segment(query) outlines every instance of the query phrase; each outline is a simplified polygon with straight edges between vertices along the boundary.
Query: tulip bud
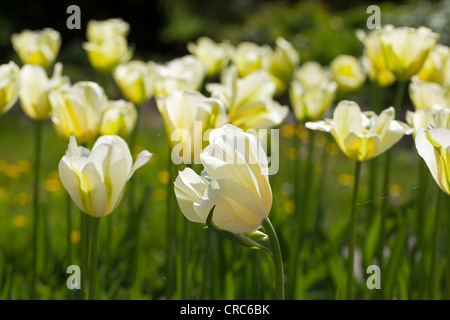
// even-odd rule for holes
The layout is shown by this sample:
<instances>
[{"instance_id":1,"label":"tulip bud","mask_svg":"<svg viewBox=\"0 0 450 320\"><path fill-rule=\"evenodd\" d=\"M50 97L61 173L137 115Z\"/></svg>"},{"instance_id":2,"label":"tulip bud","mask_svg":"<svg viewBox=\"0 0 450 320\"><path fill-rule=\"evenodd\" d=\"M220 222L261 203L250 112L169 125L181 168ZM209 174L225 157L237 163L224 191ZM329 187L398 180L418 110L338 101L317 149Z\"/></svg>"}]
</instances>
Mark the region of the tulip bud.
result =
<instances>
[{"instance_id":1,"label":"tulip bud","mask_svg":"<svg viewBox=\"0 0 450 320\"><path fill-rule=\"evenodd\" d=\"M450 67L450 47L439 44L437 44L430 52L422 67L417 74L417 76L420 80L430 82L435 82L444 85L446 79L445 70Z\"/></svg>"},{"instance_id":2,"label":"tulip bud","mask_svg":"<svg viewBox=\"0 0 450 320\"><path fill-rule=\"evenodd\" d=\"M107 98L102 87L93 82L86 81L82 81L76 83L70 87L62 90L52 91L49 95L50 102L52 107L52 121L57 134L63 139L68 140L73 134L79 143L83 143L87 142L94 138L98 133L103 113L107 103Z\"/></svg>"},{"instance_id":3,"label":"tulip bud","mask_svg":"<svg viewBox=\"0 0 450 320\"><path fill-rule=\"evenodd\" d=\"M255 137L231 125L226 125L222 128L211 131L209 139L211 143L201 152L201 160L205 170L204 176L199 176L192 169L187 168L180 172L175 181L175 194L181 210L185 217L192 222L205 223L211 210L215 206L212 221L217 228L236 234L248 234L258 229L269 213L272 205L272 193L268 178L268 160L259 140Z\"/></svg>"},{"instance_id":4,"label":"tulip bud","mask_svg":"<svg viewBox=\"0 0 450 320\"><path fill-rule=\"evenodd\" d=\"M112 70L118 65L126 62L131 58L132 54L132 50L128 48L128 44L126 38L117 36L115 37L108 38L101 42L87 42L83 43L83 49L87 52L89 60L91 64L96 71L100 73L108 73Z\"/></svg>"},{"instance_id":5,"label":"tulip bud","mask_svg":"<svg viewBox=\"0 0 450 320\"><path fill-rule=\"evenodd\" d=\"M273 49L267 45L260 46L255 43L249 42L241 42L234 50L232 53L231 58L232 61L237 68L239 77L244 77L249 74L258 69L270 70L269 69L272 63Z\"/></svg>"},{"instance_id":6,"label":"tulip bud","mask_svg":"<svg viewBox=\"0 0 450 320\"><path fill-rule=\"evenodd\" d=\"M184 163L192 163L192 161L199 161L200 152L207 144L207 139L204 139L204 135L207 130L220 127L228 122L225 107L221 101L217 99L204 97L202 94L196 91L181 91L175 90L167 97L160 95L157 99L157 106L164 120L167 134L172 148L178 147L173 150L172 154L177 162L181 159ZM181 156L178 148L183 151Z\"/></svg>"},{"instance_id":7,"label":"tulip bud","mask_svg":"<svg viewBox=\"0 0 450 320\"><path fill-rule=\"evenodd\" d=\"M403 27L395 27L388 25L384 27L379 35L387 68L393 72L398 80L403 81L407 81L421 69L430 51L436 45L439 35L428 28L424 27L415 28Z\"/></svg>"},{"instance_id":8,"label":"tulip bud","mask_svg":"<svg viewBox=\"0 0 450 320\"><path fill-rule=\"evenodd\" d=\"M310 61L303 63L300 67L295 70L294 74L294 78L302 87L307 88L312 87L316 87L325 82L327 83L332 80L332 76L329 70L323 67L318 63L314 61Z\"/></svg>"},{"instance_id":9,"label":"tulip bud","mask_svg":"<svg viewBox=\"0 0 450 320\"><path fill-rule=\"evenodd\" d=\"M298 81L294 80L291 83L290 94L290 98L294 113L297 119L302 122L313 121L320 120L331 105L335 97L337 88L337 84L333 81L320 83L315 86L305 87L301 85Z\"/></svg>"},{"instance_id":10,"label":"tulip bud","mask_svg":"<svg viewBox=\"0 0 450 320\"><path fill-rule=\"evenodd\" d=\"M129 24L120 18L114 18L105 20L98 21L94 20L90 20L87 25L87 29L86 36L89 42L95 43L102 42L110 38L119 37L126 38L129 32L130 28Z\"/></svg>"},{"instance_id":11,"label":"tulip bud","mask_svg":"<svg viewBox=\"0 0 450 320\"><path fill-rule=\"evenodd\" d=\"M141 105L153 95L153 86L154 82L152 76L152 70L149 64L136 60L134 60L127 63L118 65L113 72L113 76L115 81L125 97L127 99L132 102L137 106Z\"/></svg>"},{"instance_id":12,"label":"tulip bud","mask_svg":"<svg viewBox=\"0 0 450 320\"><path fill-rule=\"evenodd\" d=\"M123 196L126 183L131 177L136 170L148 162L153 155L147 151L142 151L138 156L134 163L128 146L124 140L118 136L103 136L99 138L93 146L92 151L83 147L78 147L76 139L72 136L66 153L59 163L59 173L62 184L80 210L94 217L99 218L110 214L119 204Z\"/></svg>"},{"instance_id":13,"label":"tulip bud","mask_svg":"<svg viewBox=\"0 0 450 320\"><path fill-rule=\"evenodd\" d=\"M154 93L155 97L161 95L168 96L172 92L176 90L200 90L203 83L206 71L205 67L198 59L191 55L188 55L183 57L174 59L164 65L153 65L155 86L154 87Z\"/></svg>"},{"instance_id":14,"label":"tulip bud","mask_svg":"<svg viewBox=\"0 0 450 320\"><path fill-rule=\"evenodd\" d=\"M0 115L10 110L17 100L19 95L20 81L20 70L18 66L14 62L10 61L8 64L4 64L0 65Z\"/></svg>"},{"instance_id":15,"label":"tulip bud","mask_svg":"<svg viewBox=\"0 0 450 320\"><path fill-rule=\"evenodd\" d=\"M14 49L24 64L36 64L41 66L46 69L54 62L58 54L61 44L61 37L59 32L50 28L46 28L38 31L24 30L20 33L12 35L11 40Z\"/></svg>"},{"instance_id":16,"label":"tulip bud","mask_svg":"<svg viewBox=\"0 0 450 320\"><path fill-rule=\"evenodd\" d=\"M352 56L348 55L340 55L333 59L330 65L331 70L333 79L338 85L339 90L346 91L352 91L356 90L361 87L365 80L365 75L363 70L361 64L358 59Z\"/></svg>"},{"instance_id":17,"label":"tulip bud","mask_svg":"<svg viewBox=\"0 0 450 320\"><path fill-rule=\"evenodd\" d=\"M205 37L200 37L196 43L190 42L187 46L189 52L202 62L201 63L205 66L207 71L207 75L212 77L218 75L228 64L231 51L231 45L226 41L218 44L209 38Z\"/></svg>"},{"instance_id":18,"label":"tulip bud","mask_svg":"<svg viewBox=\"0 0 450 320\"><path fill-rule=\"evenodd\" d=\"M340 148L350 159L357 161L365 161L375 157L386 151L399 141L403 136L413 133L413 129L406 124L402 122L395 120L395 109L390 107L382 111L378 117L375 113L368 111L362 113L360 107L354 101L341 101L337 106L333 115L333 119L327 119L317 122L306 122L307 129L329 132L332 134Z\"/></svg>"},{"instance_id":19,"label":"tulip bud","mask_svg":"<svg viewBox=\"0 0 450 320\"><path fill-rule=\"evenodd\" d=\"M49 99L49 93L53 90L58 90L70 87L70 79L66 76L61 76L62 66L60 63L56 63L54 70L53 78L48 78L45 69L38 65L27 64L23 66L20 72L21 81L20 96L20 100L21 106L26 115L33 119L42 120L50 116L51 112L51 105Z\"/></svg>"},{"instance_id":20,"label":"tulip bud","mask_svg":"<svg viewBox=\"0 0 450 320\"><path fill-rule=\"evenodd\" d=\"M271 65L268 71L275 80L275 83L277 87L276 94L277 95L284 93L293 75L295 69L297 68L300 61L300 56L296 49L294 48L292 44L283 38L280 37L276 39L276 45L274 53L272 59Z\"/></svg>"},{"instance_id":21,"label":"tulip bud","mask_svg":"<svg viewBox=\"0 0 450 320\"><path fill-rule=\"evenodd\" d=\"M138 115L136 108L133 103L123 100L115 100L113 101L108 101L107 106L103 114L101 125L99 131L100 135L119 135L125 137L131 133L136 124Z\"/></svg>"}]
</instances>

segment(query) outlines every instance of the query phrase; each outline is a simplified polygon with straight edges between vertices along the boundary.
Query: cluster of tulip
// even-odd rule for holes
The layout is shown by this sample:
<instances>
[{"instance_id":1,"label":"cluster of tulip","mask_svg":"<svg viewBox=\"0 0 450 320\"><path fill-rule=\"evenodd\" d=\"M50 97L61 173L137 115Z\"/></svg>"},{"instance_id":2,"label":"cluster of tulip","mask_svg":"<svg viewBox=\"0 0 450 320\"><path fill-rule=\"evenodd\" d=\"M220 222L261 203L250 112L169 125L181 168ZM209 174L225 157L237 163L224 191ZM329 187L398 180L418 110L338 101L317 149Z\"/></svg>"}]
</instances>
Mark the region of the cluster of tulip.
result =
<instances>
[{"instance_id":1,"label":"cluster of tulip","mask_svg":"<svg viewBox=\"0 0 450 320\"><path fill-rule=\"evenodd\" d=\"M127 41L130 25L120 18L101 21L90 21L87 27L87 42L82 45L94 69L99 73L112 75L125 100L109 100L103 88L95 82L83 81L71 84L69 77L62 75L62 63L55 63L61 43L61 37L56 30L24 31L11 37L12 44L24 65L20 69L13 61L0 66L0 113L5 113L19 100L25 114L37 122L36 141L34 210L36 223L39 215L38 198L41 125L49 116L59 137L68 142L68 149L58 165L61 182L78 208L94 218L91 258L90 298L95 298L98 229L100 218L114 211L123 197L127 182L136 170L148 162L153 154L144 149L133 162L132 152L137 133L140 107L153 97L162 116L171 148L180 147L184 151L177 155L186 166L170 184L185 220L208 225L209 229L247 247L266 249L273 259L275 270L276 298L284 299L284 278L283 261L276 233L268 217L272 207L272 191L269 179L267 154L258 138L244 131L251 129L268 129L280 126L289 114L289 107L281 105L276 98L285 95L289 97L295 119L307 128L331 133L342 152L356 163L354 190L351 209L347 285L347 298L352 299L356 212L361 163L389 151L405 135L414 134L418 153L424 160L440 188L450 196L449 155L450 127L450 48L437 44L438 36L429 29L385 26L368 34L358 30L357 35L366 48L361 59L346 55L337 56L327 68L313 61L300 64L300 56L292 44L281 37L277 39L275 48L246 41L235 46L227 42L217 43L206 37L186 45L190 54L162 64L151 61L132 60L133 52ZM386 87L398 80L397 97L394 106L377 113L370 111L363 112L356 102L343 100L338 103L331 119L322 119L333 103L338 91L344 94L358 90L367 78L378 87ZM394 119L400 110L406 84L411 80L408 92L417 111L406 113L407 124ZM386 156L385 168L385 190L389 185L390 157ZM201 163L204 170L199 175L191 163ZM200 140L201 152L190 152ZM182 291L186 294L187 277L183 276ZM297 269L295 261L289 264L288 273ZM91 150L85 147L99 135ZM189 241L185 222L185 244ZM53 75L49 78L47 73L53 65ZM205 82L220 77L220 82ZM199 121L201 130L193 130ZM130 136L130 147L124 139ZM172 218L168 209L168 222Z\"/></svg>"}]
</instances>

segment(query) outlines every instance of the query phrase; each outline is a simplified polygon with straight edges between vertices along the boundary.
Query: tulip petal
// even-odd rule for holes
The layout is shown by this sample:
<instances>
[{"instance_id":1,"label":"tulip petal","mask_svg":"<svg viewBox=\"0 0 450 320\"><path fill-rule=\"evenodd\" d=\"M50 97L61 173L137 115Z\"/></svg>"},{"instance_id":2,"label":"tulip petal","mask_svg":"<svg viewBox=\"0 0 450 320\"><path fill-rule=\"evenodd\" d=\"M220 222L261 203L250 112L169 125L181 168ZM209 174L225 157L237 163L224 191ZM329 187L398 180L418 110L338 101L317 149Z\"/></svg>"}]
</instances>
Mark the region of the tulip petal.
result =
<instances>
[{"instance_id":1,"label":"tulip petal","mask_svg":"<svg viewBox=\"0 0 450 320\"><path fill-rule=\"evenodd\" d=\"M138 156L131 169L128 179L130 179L132 175L133 175L135 171L144 165L148 162L149 162L153 154L146 150L141 151Z\"/></svg>"},{"instance_id":2,"label":"tulip petal","mask_svg":"<svg viewBox=\"0 0 450 320\"><path fill-rule=\"evenodd\" d=\"M186 169L180 172L174 183L174 189L178 204L182 212L187 219L193 222L202 223L206 223L206 217L198 215L194 209L194 203L201 198L204 194L209 184L209 182L204 178L198 175L190 168L186 168Z\"/></svg>"}]
</instances>

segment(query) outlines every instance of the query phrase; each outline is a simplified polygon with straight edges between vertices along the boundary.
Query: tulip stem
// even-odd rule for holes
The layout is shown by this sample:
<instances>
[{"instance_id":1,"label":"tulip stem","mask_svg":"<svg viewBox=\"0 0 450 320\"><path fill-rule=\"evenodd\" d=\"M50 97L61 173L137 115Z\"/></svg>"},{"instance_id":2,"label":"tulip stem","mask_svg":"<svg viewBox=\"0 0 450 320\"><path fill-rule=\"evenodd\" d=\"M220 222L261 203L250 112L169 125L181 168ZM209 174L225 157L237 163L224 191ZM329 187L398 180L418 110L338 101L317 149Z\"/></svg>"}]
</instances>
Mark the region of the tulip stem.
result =
<instances>
[{"instance_id":1,"label":"tulip stem","mask_svg":"<svg viewBox=\"0 0 450 320\"><path fill-rule=\"evenodd\" d=\"M353 287L353 280L354 258L354 253L356 238L356 209L358 197L359 185L360 176L361 168L361 162L355 160L354 182L351 209L350 217L349 246L347 276L347 299L349 300L353 299L353 295L352 291Z\"/></svg>"},{"instance_id":2,"label":"tulip stem","mask_svg":"<svg viewBox=\"0 0 450 320\"><path fill-rule=\"evenodd\" d=\"M450 301L450 217L448 214L447 217L447 261L446 280L446 299ZM448 209L448 198L446 198L445 201L445 209Z\"/></svg>"},{"instance_id":3,"label":"tulip stem","mask_svg":"<svg viewBox=\"0 0 450 320\"><path fill-rule=\"evenodd\" d=\"M398 119L399 113L400 113L403 101L403 99L407 85L408 82L406 81L398 81L394 99L394 103L395 113Z\"/></svg>"},{"instance_id":4,"label":"tulip stem","mask_svg":"<svg viewBox=\"0 0 450 320\"><path fill-rule=\"evenodd\" d=\"M33 212L34 216L33 227L33 267L32 288L32 292L31 296L33 300L35 298L35 294L37 279L38 268L39 234L39 186L40 172L42 145L42 130L43 120L35 120L35 147L34 170L34 175L33 198Z\"/></svg>"},{"instance_id":5,"label":"tulip stem","mask_svg":"<svg viewBox=\"0 0 450 320\"><path fill-rule=\"evenodd\" d=\"M93 231L92 235L91 244L90 267L89 290L89 300L95 300L96 278L97 268L98 246L99 231L100 219L102 218L94 218Z\"/></svg>"},{"instance_id":6,"label":"tulip stem","mask_svg":"<svg viewBox=\"0 0 450 320\"><path fill-rule=\"evenodd\" d=\"M272 259L274 263L275 275L275 287L276 291L275 295L277 300L284 300L284 279L283 262L281 252L281 250L276 232L272 224L268 218L264 218L262 225L269 238L272 255Z\"/></svg>"},{"instance_id":7,"label":"tulip stem","mask_svg":"<svg viewBox=\"0 0 450 320\"><path fill-rule=\"evenodd\" d=\"M172 181L173 177L173 166L171 156L172 149L169 146L169 150L167 162L168 168L167 168L169 176L167 184L166 201L166 267L166 291L167 299L170 299L173 295L175 283L175 262L174 255L176 235L176 217L173 213L172 206L172 199L173 185Z\"/></svg>"},{"instance_id":8,"label":"tulip stem","mask_svg":"<svg viewBox=\"0 0 450 320\"><path fill-rule=\"evenodd\" d=\"M441 213L442 193L439 189L436 200L436 210L435 214L434 227L432 241L431 257L430 266L430 270L429 293L429 299L432 300L435 298L436 276L438 271L437 268L437 261L438 245L439 235L440 219Z\"/></svg>"}]
</instances>

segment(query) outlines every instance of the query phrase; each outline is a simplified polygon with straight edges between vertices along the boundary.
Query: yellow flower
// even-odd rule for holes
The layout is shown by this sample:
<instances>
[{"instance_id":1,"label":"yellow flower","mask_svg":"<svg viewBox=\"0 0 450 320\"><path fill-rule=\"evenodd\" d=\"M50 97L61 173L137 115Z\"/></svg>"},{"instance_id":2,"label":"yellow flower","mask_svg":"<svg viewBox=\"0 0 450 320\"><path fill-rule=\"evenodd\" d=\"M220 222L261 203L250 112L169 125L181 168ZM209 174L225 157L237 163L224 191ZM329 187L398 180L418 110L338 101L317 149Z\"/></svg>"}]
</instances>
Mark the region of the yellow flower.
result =
<instances>
[{"instance_id":1,"label":"yellow flower","mask_svg":"<svg viewBox=\"0 0 450 320\"><path fill-rule=\"evenodd\" d=\"M102 87L93 82L86 81L82 81L76 83L70 87L62 90L52 91L49 95L50 102L52 107L52 122L57 133L63 140L68 140L70 136L74 135L81 144L89 141L97 135L101 122L102 116L107 104L107 98Z\"/></svg>"},{"instance_id":2,"label":"yellow flower","mask_svg":"<svg viewBox=\"0 0 450 320\"><path fill-rule=\"evenodd\" d=\"M61 37L59 32L50 28L45 28L45 29L36 31L24 30L20 33L12 35L11 40L14 49L17 53L24 64L36 64L41 66L46 69L54 62L58 54L61 44Z\"/></svg>"},{"instance_id":3,"label":"yellow flower","mask_svg":"<svg viewBox=\"0 0 450 320\"><path fill-rule=\"evenodd\" d=\"M189 42L187 46L189 52L202 62L206 68L208 76L216 76L227 66L232 48L228 41L225 41L221 43L215 43L212 39L205 37L201 37L195 42Z\"/></svg>"},{"instance_id":4,"label":"yellow flower","mask_svg":"<svg viewBox=\"0 0 450 320\"><path fill-rule=\"evenodd\" d=\"M298 81L294 80L291 83L289 94L293 110L296 117L299 121L303 122L320 120L331 105L335 97L337 85L334 81L324 82L318 84L314 86L304 87Z\"/></svg>"},{"instance_id":5,"label":"yellow flower","mask_svg":"<svg viewBox=\"0 0 450 320\"><path fill-rule=\"evenodd\" d=\"M60 63L56 63L54 70L53 78L48 78L47 74L44 68L38 65L27 64L23 66L20 72L21 83L20 92L20 103L22 108L26 115L33 119L42 120L50 116L51 110L51 105L49 99L49 93L53 90L58 90L66 88L70 86L70 82L69 78L65 76L61 76L62 66Z\"/></svg>"},{"instance_id":6,"label":"yellow flower","mask_svg":"<svg viewBox=\"0 0 450 320\"><path fill-rule=\"evenodd\" d=\"M163 118L165 125L168 138L173 149L172 158L176 163L184 162L185 163L192 163L192 161L199 161L200 152L207 143L207 139L204 139L204 135L207 130L219 127L228 122L225 108L220 100L212 98L208 98L196 91L181 91L175 90L167 97L160 95L157 99L157 106ZM182 151L182 156L179 152Z\"/></svg>"},{"instance_id":7,"label":"yellow flower","mask_svg":"<svg viewBox=\"0 0 450 320\"><path fill-rule=\"evenodd\" d=\"M332 79L332 76L329 70L321 66L318 62L314 61L309 61L304 63L294 71L294 80L300 83L304 88L312 87L316 87L325 82L329 83Z\"/></svg>"},{"instance_id":8,"label":"yellow flower","mask_svg":"<svg viewBox=\"0 0 450 320\"><path fill-rule=\"evenodd\" d=\"M90 20L87 25L86 36L89 42L102 42L110 38L118 37L122 37L126 38L129 32L130 28L129 24L120 18L113 18L99 21L95 20Z\"/></svg>"},{"instance_id":9,"label":"yellow flower","mask_svg":"<svg viewBox=\"0 0 450 320\"><path fill-rule=\"evenodd\" d=\"M67 151L59 163L59 172L61 181L64 187L80 210L94 217L98 218L110 214L119 204L123 195L126 184L136 170L148 162L152 155L147 151L142 151L139 155L134 163L128 146L124 140L118 136L103 136L99 138L93 146L92 151L83 147L78 147L76 140L73 136L71 136Z\"/></svg>"},{"instance_id":10,"label":"yellow flower","mask_svg":"<svg viewBox=\"0 0 450 320\"><path fill-rule=\"evenodd\" d=\"M20 70L18 66L14 62L10 61L8 64L4 64L0 65L0 114L4 113L11 109L18 99L20 87Z\"/></svg>"},{"instance_id":11,"label":"yellow flower","mask_svg":"<svg viewBox=\"0 0 450 320\"><path fill-rule=\"evenodd\" d=\"M276 83L277 89L275 95L279 95L284 93L293 75L295 69L297 68L300 61L300 55L290 42L279 36L276 40L276 46L273 54L270 68L267 70L274 79L272 80Z\"/></svg>"},{"instance_id":12,"label":"yellow flower","mask_svg":"<svg viewBox=\"0 0 450 320\"><path fill-rule=\"evenodd\" d=\"M268 160L259 140L255 137L231 125L226 125L222 128L211 131L210 136L210 144L202 151L201 160L205 170L202 176L197 175L192 169L188 168L180 172L175 181L175 192L178 203L183 214L190 221L200 223L206 223L206 218L214 205L213 224L221 229L237 234L247 234L259 228L264 220L268 215L272 205L272 193L268 178ZM226 159L238 159L231 162Z\"/></svg>"},{"instance_id":13,"label":"yellow flower","mask_svg":"<svg viewBox=\"0 0 450 320\"><path fill-rule=\"evenodd\" d=\"M424 27L415 28L401 27L394 28L391 24L384 27L379 35L387 68L393 72L398 80L403 81L407 81L421 69L429 53L437 43L439 35L428 28Z\"/></svg>"},{"instance_id":14,"label":"yellow flower","mask_svg":"<svg viewBox=\"0 0 450 320\"><path fill-rule=\"evenodd\" d=\"M107 107L103 114L102 120L99 131L101 135L119 135L125 137L132 131L135 126L137 119L138 114L136 108L133 103L123 100L108 101Z\"/></svg>"},{"instance_id":15,"label":"yellow flower","mask_svg":"<svg viewBox=\"0 0 450 320\"><path fill-rule=\"evenodd\" d=\"M263 70L257 70L243 78L238 79L238 74L235 66L231 66L230 68L226 69L223 75L222 84L209 84L205 87L214 97L223 101L228 110L229 114L230 123L244 130L253 129L267 129L281 124L288 114L289 110L287 106L282 106L273 98L276 89L267 72Z\"/></svg>"},{"instance_id":16,"label":"yellow flower","mask_svg":"<svg viewBox=\"0 0 450 320\"><path fill-rule=\"evenodd\" d=\"M362 30L357 30L357 36L364 45L364 50L362 60L362 64L367 73L368 76L371 81L376 82L379 86L384 87L388 86L395 81L395 75L387 68L385 58L383 52L382 47L379 36L382 31L381 29L375 29L366 35Z\"/></svg>"},{"instance_id":17,"label":"yellow flower","mask_svg":"<svg viewBox=\"0 0 450 320\"><path fill-rule=\"evenodd\" d=\"M156 97L160 95L168 96L172 92L176 90L200 90L203 83L206 72L204 65L198 59L191 55L188 55L183 57L174 59L163 65L155 64L152 66L154 71L154 96Z\"/></svg>"},{"instance_id":18,"label":"yellow flower","mask_svg":"<svg viewBox=\"0 0 450 320\"><path fill-rule=\"evenodd\" d=\"M113 74L114 79L126 99L132 102L138 107L152 97L153 93L153 88L154 82L152 76L152 69L149 64L143 62L138 60L133 60L119 65L114 69Z\"/></svg>"},{"instance_id":19,"label":"yellow flower","mask_svg":"<svg viewBox=\"0 0 450 320\"><path fill-rule=\"evenodd\" d=\"M450 195L450 178L449 174L450 156L449 151L450 143L450 130L441 128L427 130L421 129L416 136L415 141L416 149L427 165L434 179L440 188L446 193Z\"/></svg>"},{"instance_id":20,"label":"yellow flower","mask_svg":"<svg viewBox=\"0 0 450 320\"><path fill-rule=\"evenodd\" d=\"M365 74L363 70L362 66L359 60L353 56L347 55L339 55L333 59L330 65L331 70L333 79L338 85L339 90L346 91L352 91L356 90L361 87L365 80Z\"/></svg>"},{"instance_id":21,"label":"yellow flower","mask_svg":"<svg viewBox=\"0 0 450 320\"><path fill-rule=\"evenodd\" d=\"M417 74L418 78L423 81L434 82L444 85L446 84L446 76L445 72L450 68L450 47L439 44L437 44L430 52L422 67Z\"/></svg>"},{"instance_id":22,"label":"yellow flower","mask_svg":"<svg viewBox=\"0 0 450 320\"><path fill-rule=\"evenodd\" d=\"M444 90L438 83L422 81L417 77L413 76L409 85L409 95L415 109L433 109L440 106L450 105L450 98L446 96Z\"/></svg>"},{"instance_id":23,"label":"yellow flower","mask_svg":"<svg viewBox=\"0 0 450 320\"><path fill-rule=\"evenodd\" d=\"M100 73L108 73L112 71L117 65L127 62L132 56L132 50L128 46L126 38L117 36L115 37L108 38L101 42L87 42L83 43L83 49L87 52L89 60L91 64L96 71Z\"/></svg>"},{"instance_id":24,"label":"yellow flower","mask_svg":"<svg viewBox=\"0 0 450 320\"><path fill-rule=\"evenodd\" d=\"M339 102L333 114L333 119L327 119L317 122L307 122L305 126L309 129L330 132L335 139L341 150L351 159L357 161L365 161L375 157L389 149L395 144L405 135L411 134L414 130L402 122L394 120L395 116L395 111L392 106L382 111L379 116L370 111L362 112L358 104L352 101L344 101Z\"/></svg>"},{"instance_id":25,"label":"yellow flower","mask_svg":"<svg viewBox=\"0 0 450 320\"><path fill-rule=\"evenodd\" d=\"M272 61L273 51L271 47L267 45L260 46L255 43L251 42L241 42L234 49L231 55L231 59L234 64L237 68L238 73L240 77L244 77L248 75L258 69L262 69L267 70L271 67Z\"/></svg>"}]
</instances>

